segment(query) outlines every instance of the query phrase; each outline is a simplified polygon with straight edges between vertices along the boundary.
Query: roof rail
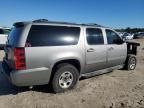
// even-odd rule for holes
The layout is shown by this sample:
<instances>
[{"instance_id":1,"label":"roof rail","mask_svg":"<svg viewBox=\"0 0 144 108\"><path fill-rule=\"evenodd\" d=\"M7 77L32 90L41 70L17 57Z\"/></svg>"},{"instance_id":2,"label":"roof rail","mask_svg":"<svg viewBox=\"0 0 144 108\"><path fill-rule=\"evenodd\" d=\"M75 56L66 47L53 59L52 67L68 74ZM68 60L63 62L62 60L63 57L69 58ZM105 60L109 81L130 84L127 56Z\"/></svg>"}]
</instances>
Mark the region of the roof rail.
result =
<instances>
[{"instance_id":1,"label":"roof rail","mask_svg":"<svg viewBox=\"0 0 144 108\"><path fill-rule=\"evenodd\" d=\"M48 22L48 20L46 19L38 19L36 20L32 21L34 22Z\"/></svg>"},{"instance_id":2,"label":"roof rail","mask_svg":"<svg viewBox=\"0 0 144 108\"><path fill-rule=\"evenodd\" d=\"M71 22L67 22L57 21L50 21L46 19L39 19L32 21L32 22L36 23L34 22L39 23L52 23L65 24L77 25L90 26L103 27L104 27L104 26L94 23L80 24L75 23Z\"/></svg>"},{"instance_id":3,"label":"roof rail","mask_svg":"<svg viewBox=\"0 0 144 108\"><path fill-rule=\"evenodd\" d=\"M69 22L56 21L50 21L48 22L53 23L66 24L70 24L79 25L77 23Z\"/></svg>"},{"instance_id":4,"label":"roof rail","mask_svg":"<svg viewBox=\"0 0 144 108\"><path fill-rule=\"evenodd\" d=\"M39 20L35 20L31 22L44 23L50 22L48 23L53 23L66 24L75 24L76 26L76 23L65 22L59 21L50 21L46 19L37 19Z\"/></svg>"}]
</instances>

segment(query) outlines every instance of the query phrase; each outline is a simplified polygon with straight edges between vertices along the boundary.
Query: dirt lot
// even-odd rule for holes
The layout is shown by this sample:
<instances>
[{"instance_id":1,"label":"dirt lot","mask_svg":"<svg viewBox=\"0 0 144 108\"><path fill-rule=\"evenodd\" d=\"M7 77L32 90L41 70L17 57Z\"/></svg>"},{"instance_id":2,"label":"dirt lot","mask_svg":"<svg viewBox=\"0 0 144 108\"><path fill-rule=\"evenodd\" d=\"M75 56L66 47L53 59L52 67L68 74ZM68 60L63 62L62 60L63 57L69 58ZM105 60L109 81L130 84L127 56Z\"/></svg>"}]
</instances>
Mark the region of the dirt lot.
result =
<instances>
[{"instance_id":1,"label":"dirt lot","mask_svg":"<svg viewBox=\"0 0 144 108\"><path fill-rule=\"evenodd\" d=\"M24 89L17 90L17 88L11 85L6 79L0 71L0 108L138 108L144 108L144 40L136 40L136 41L141 43L141 45L138 50L138 62L136 70L132 71L116 70L111 73L106 74L83 80L79 81L79 83L76 88L77 89L60 94L53 94L49 91L47 86L44 86L38 87L32 90ZM2 59L3 53L4 52L0 52L0 55Z\"/></svg>"}]
</instances>

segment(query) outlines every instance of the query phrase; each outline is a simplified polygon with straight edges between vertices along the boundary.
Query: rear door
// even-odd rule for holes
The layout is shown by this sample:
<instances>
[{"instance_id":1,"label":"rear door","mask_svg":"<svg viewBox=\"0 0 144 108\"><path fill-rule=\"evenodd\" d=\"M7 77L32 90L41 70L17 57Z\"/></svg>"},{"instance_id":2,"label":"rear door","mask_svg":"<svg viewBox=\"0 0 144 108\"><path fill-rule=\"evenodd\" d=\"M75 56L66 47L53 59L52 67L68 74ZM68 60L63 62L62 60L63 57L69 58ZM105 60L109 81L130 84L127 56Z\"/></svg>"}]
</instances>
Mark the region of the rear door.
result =
<instances>
[{"instance_id":1,"label":"rear door","mask_svg":"<svg viewBox=\"0 0 144 108\"><path fill-rule=\"evenodd\" d=\"M86 46L86 69L85 67L86 72L90 72L102 69L104 69L106 65L106 46L104 41L103 32L100 28L86 28L86 42L85 40L86 44L85 42Z\"/></svg>"},{"instance_id":2,"label":"rear door","mask_svg":"<svg viewBox=\"0 0 144 108\"><path fill-rule=\"evenodd\" d=\"M127 47L126 43L117 43L117 40L121 40L120 36L115 32L109 29L104 30L106 31L107 43L107 67L111 67L119 65L121 65L125 62L127 54Z\"/></svg>"}]
</instances>

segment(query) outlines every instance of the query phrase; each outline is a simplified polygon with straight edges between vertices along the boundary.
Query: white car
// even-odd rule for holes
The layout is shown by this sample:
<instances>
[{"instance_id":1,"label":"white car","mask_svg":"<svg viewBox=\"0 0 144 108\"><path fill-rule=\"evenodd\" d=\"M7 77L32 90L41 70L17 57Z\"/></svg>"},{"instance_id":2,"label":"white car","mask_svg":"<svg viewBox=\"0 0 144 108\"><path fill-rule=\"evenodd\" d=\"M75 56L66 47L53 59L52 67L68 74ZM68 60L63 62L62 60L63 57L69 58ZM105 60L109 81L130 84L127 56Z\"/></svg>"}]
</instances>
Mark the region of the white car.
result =
<instances>
[{"instance_id":1,"label":"white car","mask_svg":"<svg viewBox=\"0 0 144 108\"><path fill-rule=\"evenodd\" d=\"M0 27L0 44L6 44L7 40L8 34L10 31L10 30L11 29L7 28Z\"/></svg>"},{"instance_id":2,"label":"white car","mask_svg":"<svg viewBox=\"0 0 144 108\"><path fill-rule=\"evenodd\" d=\"M124 33L122 37L123 39L130 40L134 38L134 34L126 33Z\"/></svg>"}]
</instances>

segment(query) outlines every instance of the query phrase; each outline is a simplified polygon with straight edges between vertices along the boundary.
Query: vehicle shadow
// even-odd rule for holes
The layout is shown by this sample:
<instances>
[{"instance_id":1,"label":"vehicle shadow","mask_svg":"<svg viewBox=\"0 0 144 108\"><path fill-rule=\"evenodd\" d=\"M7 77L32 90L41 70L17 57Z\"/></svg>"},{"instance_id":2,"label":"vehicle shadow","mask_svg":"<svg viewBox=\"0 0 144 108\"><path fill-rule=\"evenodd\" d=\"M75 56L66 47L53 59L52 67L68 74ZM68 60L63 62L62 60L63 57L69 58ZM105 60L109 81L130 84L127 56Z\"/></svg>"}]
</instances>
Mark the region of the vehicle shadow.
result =
<instances>
[{"instance_id":1,"label":"vehicle shadow","mask_svg":"<svg viewBox=\"0 0 144 108\"><path fill-rule=\"evenodd\" d=\"M30 87L17 87L10 83L10 82L2 72L2 64L1 66L2 62L1 60L0 62L0 96L12 94L15 95L22 92L28 91L32 90L31 91L41 92L48 93L52 93L52 92L49 86L47 85L38 86L34 86L34 88L30 89L28 88Z\"/></svg>"},{"instance_id":2,"label":"vehicle shadow","mask_svg":"<svg viewBox=\"0 0 144 108\"><path fill-rule=\"evenodd\" d=\"M23 92L27 90L23 88L21 89L20 89L11 84L6 77L2 72L2 64L1 66L2 62L1 60L0 63L0 96L5 95L14 94L14 95L20 92Z\"/></svg>"},{"instance_id":3,"label":"vehicle shadow","mask_svg":"<svg viewBox=\"0 0 144 108\"><path fill-rule=\"evenodd\" d=\"M50 85L46 84L48 85L42 85L36 86L31 90L34 91L38 92L49 93L54 94L53 90L52 90Z\"/></svg>"}]
</instances>

